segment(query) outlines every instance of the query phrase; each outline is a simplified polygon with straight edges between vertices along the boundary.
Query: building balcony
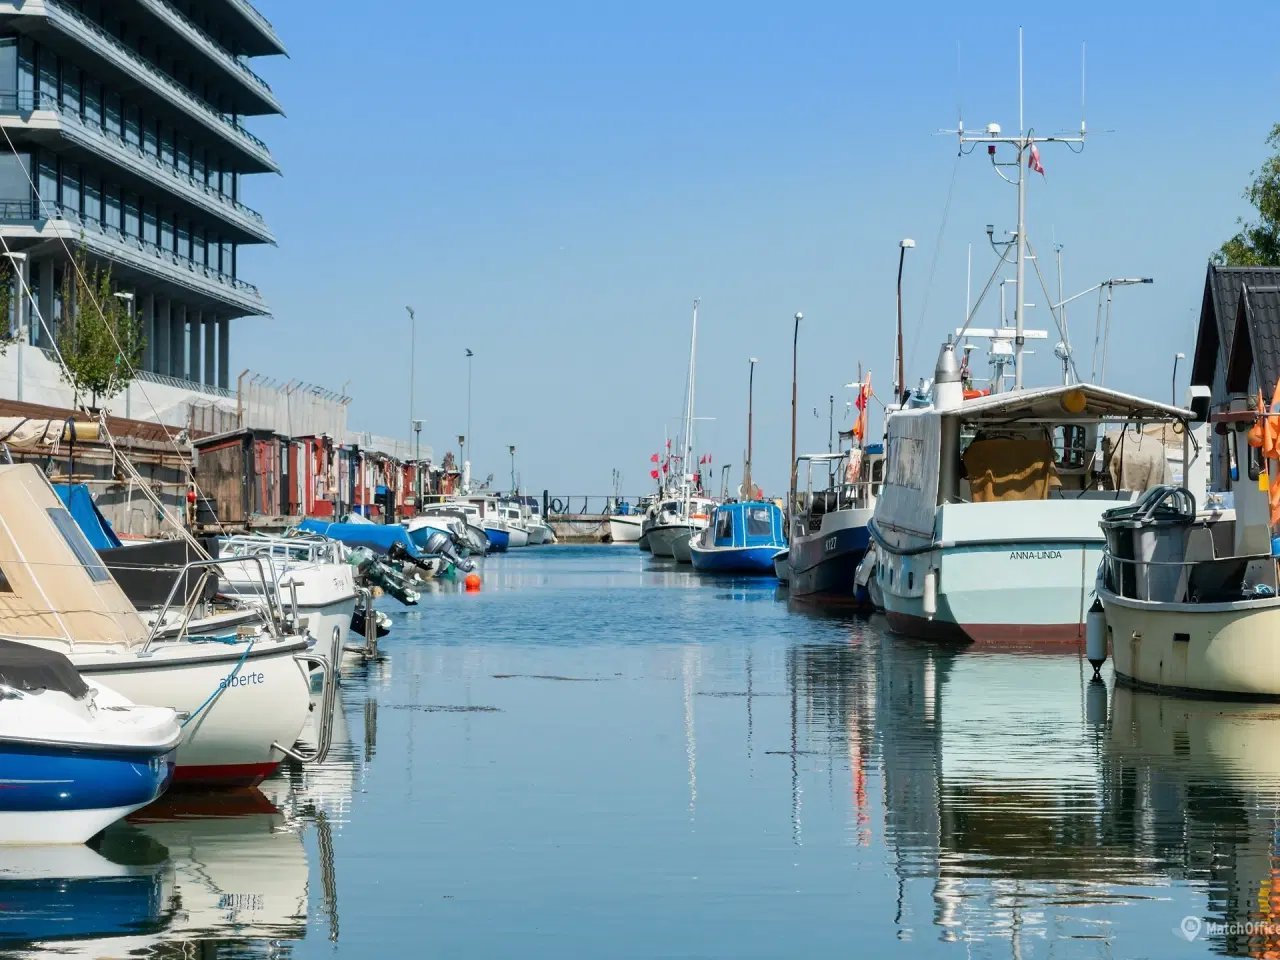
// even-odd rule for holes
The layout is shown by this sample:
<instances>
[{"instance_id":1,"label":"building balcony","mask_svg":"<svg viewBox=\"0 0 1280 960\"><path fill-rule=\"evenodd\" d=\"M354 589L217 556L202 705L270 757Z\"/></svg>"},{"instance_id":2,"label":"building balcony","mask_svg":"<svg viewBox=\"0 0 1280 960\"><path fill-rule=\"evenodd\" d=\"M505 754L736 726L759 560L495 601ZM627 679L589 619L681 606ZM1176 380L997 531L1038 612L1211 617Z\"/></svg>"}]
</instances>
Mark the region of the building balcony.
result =
<instances>
[{"instance_id":1,"label":"building balcony","mask_svg":"<svg viewBox=\"0 0 1280 960\"><path fill-rule=\"evenodd\" d=\"M236 154L235 167L241 172L280 172L265 143L242 127L234 118L218 111L214 106L190 91L140 54L127 47L101 27L74 10L54 0L0 0L0 17L5 17L18 29L37 35L48 44L77 50L95 56L104 73L111 73L124 85L145 90L153 97L198 123Z\"/></svg>"},{"instance_id":2,"label":"building balcony","mask_svg":"<svg viewBox=\"0 0 1280 960\"><path fill-rule=\"evenodd\" d=\"M248 29L242 41L248 54L256 56L261 55L287 55L287 51L270 21L250 3L245 0L221 0L225 8L240 18Z\"/></svg>"},{"instance_id":3,"label":"building balcony","mask_svg":"<svg viewBox=\"0 0 1280 960\"><path fill-rule=\"evenodd\" d=\"M236 99L241 103L240 114L283 114L283 109L269 84L240 59L225 48L202 28L164 0L136 0L143 8L225 72L239 88Z\"/></svg>"},{"instance_id":4,"label":"building balcony","mask_svg":"<svg viewBox=\"0 0 1280 960\"><path fill-rule=\"evenodd\" d=\"M78 160L76 149L111 164L124 175L120 177L131 188L138 185L130 179L161 188L177 201L175 205L189 207L181 212L184 216L194 211L213 217L230 229L229 239L237 243L276 242L261 214L131 143L102 125L86 119L46 95L0 91L0 121L15 143L33 143L56 146L62 154Z\"/></svg>"},{"instance_id":5,"label":"building balcony","mask_svg":"<svg viewBox=\"0 0 1280 960\"><path fill-rule=\"evenodd\" d=\"M81 240L91 255L112 263L114 277L127 283L154 290L169 283L181 287L192 305L213 310L224 316L270 315L258 287L137 237L127 236L115 228L56 204L28 201L0 200L0 224L10 248L27 252L32 256L53 255L70 256Z\"/></svg>"}]
</instances>

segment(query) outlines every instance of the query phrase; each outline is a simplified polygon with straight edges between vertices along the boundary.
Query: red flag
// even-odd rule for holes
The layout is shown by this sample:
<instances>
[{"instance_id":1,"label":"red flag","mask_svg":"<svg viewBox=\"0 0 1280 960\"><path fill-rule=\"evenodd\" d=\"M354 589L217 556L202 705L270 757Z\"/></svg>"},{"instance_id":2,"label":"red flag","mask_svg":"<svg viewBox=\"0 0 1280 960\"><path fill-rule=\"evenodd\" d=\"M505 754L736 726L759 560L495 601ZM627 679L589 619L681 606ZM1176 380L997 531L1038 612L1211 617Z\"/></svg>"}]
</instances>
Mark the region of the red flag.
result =
<instances>
[{"instance_id":1,"label":"red flag","mask_svg":"<svg viewBox=\"0 0 1280 960\"><path fill-rule=\"evenodd\" d=\"M666 447L669 451L673 442L670 439L666 440Z\"/></svg>"},{"instance_id":2,"label":"red flag","mask_svg":"<svg viewBox=\"0 0 1280 960\"><path fill-rule=\"evenodd\" d=\"M708 466L712 463L712 455L708 454L706 458Z\"/></svg>"},{"instance_id":3,"label":"red flag","mask_svg":"<svg viewBox=\"0 0 1280 960\"><path fill-rule=\"evenodd\" d=\"M1040 160L1040 156L1036 144L1031 143L1028 164L1028 168L1044 176L1045 172L1044 168Z\"/></svg>"},{"instance_id":4,"label":"red flag","mask_svg":"<svg viewBox=\"0 0 1280 960\"><path fill-rule=\"evenodd\" d=\"M668 464L663 462L662 467L662 471L664 474L668 472Z\"/></svg>"},{"instance_id":5,"label":"red flag","mask_svg":"<svg viewBox=\"0 0 1280 960\"><path fill-rule=\"evenodd\" d=\"M706 455L702 455L699 462L701 464L705 464L707 461L707 457Z\"/></svg>"},{"instance_id":6,"label":"red flag","mask_svg":"<svg viewBox=\"0 0 1280 960\"><path fill-rule=\"evenodd\" d=\"M651 478L655 479L659 479L659 471L656 469L651 469L650 474Z\"/></svg>"},{"instance_id":7,"label":"red flag","mask_svg":"<svg viewBox=\"0 0 1280 960\"><path fill-rule=\"evenodd\" d=\"M659 453L654 453L650 459L652 463L659 463Z\"/></svg>"},{"instance_id":8,"label":"red flag","mask_svg":"<svg viewBox=\"0 0 1280 960\"><path fill-rule=\"evenodd\" d=\"M855 408L861 411L865 410L867 403L867 390L865 385L860 385L859 392L855 402Z\"/></svg>"}]
</instances>

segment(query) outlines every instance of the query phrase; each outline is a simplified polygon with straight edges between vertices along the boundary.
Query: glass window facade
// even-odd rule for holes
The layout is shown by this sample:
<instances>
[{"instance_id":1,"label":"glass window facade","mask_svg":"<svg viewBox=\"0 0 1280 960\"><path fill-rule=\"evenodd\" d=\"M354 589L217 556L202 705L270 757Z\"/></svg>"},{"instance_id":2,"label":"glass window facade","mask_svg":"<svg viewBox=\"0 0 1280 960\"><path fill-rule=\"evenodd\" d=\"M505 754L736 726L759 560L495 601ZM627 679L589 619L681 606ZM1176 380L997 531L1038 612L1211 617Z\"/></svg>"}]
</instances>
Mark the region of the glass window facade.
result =
<instances>
[{"instance_id":1,"label":"glass window facade","mask_svg":"<svg viewBox=\"0 0 1280 960\"><path fill-rule=\"evenodd\" d=\"M22 152L18 153L0 153L0 199L8 211L13 204L19 204L30 199L31 190L28 178L30 171L31 157L30 153ZM21 207L15 207L12 213L21 214Z\"/></svg>"},{"instance_id":2,"label":"glass window facade","mask_svg":"<svg viewBox=\"0 0 1280 960\"><path fill-rule=\"evenodd\" d=\"M41 207L39 215L43 218L55 215L56 206L59 202L57 157L49 152L42 150L40 154L38 169L37 187L38 197Z\"/></svg>"},{"instance_id":3,"label":"glass window facade","mask_svg":"<svg viewBox=\"0 0 1280 960\"><path fill-rule=\"evenodd\" d=\"M14 37L0 37L0 108L7 110L15 110L19 108L17 95L18 89L18 39Z\"/></svg>"}]
</instances>

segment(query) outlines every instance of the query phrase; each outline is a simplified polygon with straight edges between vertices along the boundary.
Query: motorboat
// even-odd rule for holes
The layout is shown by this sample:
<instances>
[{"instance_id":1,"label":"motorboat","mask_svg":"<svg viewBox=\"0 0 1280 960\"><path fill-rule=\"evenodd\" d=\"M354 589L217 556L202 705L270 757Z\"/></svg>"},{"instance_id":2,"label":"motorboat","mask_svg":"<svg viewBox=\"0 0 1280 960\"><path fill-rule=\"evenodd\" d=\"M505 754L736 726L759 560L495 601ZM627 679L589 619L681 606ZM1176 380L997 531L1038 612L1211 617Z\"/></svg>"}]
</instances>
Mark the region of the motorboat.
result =
<instances>
[{"instance_id":1,"label":"motorboat","mask_svg":"<svg viewBox=\"0 0 1280 960\"><path fill-rule=\"evenodd\" d=\"M555 542L555 537L550 527L542 516L537 499L531 496L516 495L513 499L521 508L521 519L528 533L530 546L547 544Z\"/></svg>"},{"instance_id":2,"label":"motorboat","mask_svg":"<svg viewBox=\"0 0 1280 960\"><path fill-rule=\"evenodd\" d=\"M1233 508L1202 507L1192 490L1203 490L1202 478L1191 472L1186 486L1160 485L1134 503L1105 513L1101 524L1108 540L1096 587L1106 635L1091 643L1090 660L1099 660L1109 649L1118 683L1185 695L1280 700L1280 661L1273 652L1280 627L1280 584L1277 580L1277 539L1272 538L1274 515L1268 499L1280 479L1274 460L1250 444L1250 429L1265 418L1238 401L1212 416L1214 423L1226 425L1232 465L1238 465L1239 481L1233 484ZM1204 451L1207 431L1202 423L1188 433Z\"/></svg>"},{"instance_id":3,"label":"motorboat","mask_svg":"<svg viewBox=\"0 0 1280 960\"><path fill-rule=\"evenodd\" d=\"M784 548L774 555L773 562L774 573L776 578L783 584L788 584L790 575L789 564L789 550Z\"/></svg>"},{"instance_id":4,"label":"motorboat","mask_svg":"<svg viewBox=\"0 0 1280 960\"><path fill-rule=\"evenodd\" d=\"M509 531L509 546L514 547L522 547L531 545L534 541L519 504L507 500L503 500L498 502L498 510L501 516L507 523Z\"/></svg>"},{"instance_id":5,"label":"motorboat","mask_svg":"<svg viewBox=\"0 0 1280 960\"><path fill-rule=\"evenodd\" d=\"M689 542L692 537L698 535L708 526L710 515L715 506L715 501L701 496L691 496L687 498L665 500L659 505L654 522L649 531L648 542L653 556L670 558L683 563L692 563Z\"/></svg>"},{"instance_id":6,"label":"motorboat","mask_svg":"<svg viewBox=\"0 0 1280 960\"><path fill-rule=\"evenodd\" d=\"M0 590L0 638L62 653L87 681L107 686L132 702L170 708L182 715L182 741L177 750L175 780L218 785L254 784L274 770L286 755L313 761L292 748L308 714L312 670L322 673L326 692L336 688L330 659L310 636L284 631L286 617L278 606L270 605L253 621L221 634L194 633L190 629L193 604L188 604L178 631L161 636L160 627L188 571L180 571L156 624L148 629L35 463L0 465L0 570L5 588ZM261 557L231 561L258 564L263 596L273 596ZM229 561L200 560L204 575ZM203 583L196 583L195 596L202 594Z\"/></svg>"},{"instance_id":7,"label":"motorboat","mask_svg":"<svg viewBox=\"0 0 1280 960\"><path fill-rule=\"evenodd\" d=\"M490 550L490 538L481 524L479 508L469 503L461 501L445 501L447 502L425 504L414 519L421 518L425 519L440 518L444 520L457 520L462 524L461 535L470 553L479 556L485 556Z\"/></svg>"},{"instance_id":8,"label":"motorboat","mask_svg":"<svg viewBox=\"0 0 1280 960\"><path fill-rule=\"evenodd\" d=\"M895 411L887 418L888 454L885 482L870 526L879 558L876 576L890 626L899 633L940 640L1027 643L1081 642L1105 539L1098 524L1104 512L1162 482L1165 468L1164 443L1137 428L1159 422L1185 432L1190 411L1085 382L964 398L953 345L949 340L940 353L930 406ZM1103 433L1109 424L1119 431Z\"/></svg>"},{"instance_id":9,"label":"motorboat","mask_svg":"<svg viewBox=\"0 0 1280 960\"><path fill-rule=\"evenodd\" d=\"M84 680L64 654L8 640L0 640L0 845L82 844L118 819L155 800L170 785L182 732L173 709L135 705L106 686Z\"/></svg>"},{"instance_id":10,"label":"motorboat","mask_svg":"<svg viewBox=\"0 0 1280 960\"><path fill-rule=\"evenodd\" d=\"M867 549L870 537L869 526L883 481L885 456L881 445L871 445L865 450L856 446L846 451L807 455L797 458L796 471L805 470L806 488L798 492L791 517L785 575L778 578L788 584L791 595L796 597L820 594L846 597L852 594L856 569ZM826 467L827 488L814 490L814 469Z\"/></svg>"},{"instance_id":11,"label":"motorboat","mask_svg":"<svg viewBox=\"0 0 1280 960\"><path fill-rule=\"evenodd\" d=\"M662 498L657 498L647 506L641 518L640 533L637 543L638 548L641 552L652 553L652 547L649 539L649 535L659 513Z\"/></svg>"},{"instance_id":12,"label":"motorboat","mask_svg":"<svg viewBox=\"0 0 1280 960\"><path fill-rule=\"evenodd\" d=\"M527 532L513 530L502 513L495 498L487 497L470 497L465 501L478 510L480 524L490 539L490 548L492 552L506 552L509 548L527 545Z\"/></svg>"},{"instance_id":13,"label":"motorboat","mask_svg":"<svg viewBox=\"0 0 1280 960\"><path fill-rule=\"evenodd\" d=\"M651 502L651 498L643 498L634 508L623 502L609 517L609 530L611 543L637 543L641 541L644 530L644 524Z\"/></svg>"},{"instance_id":14,"label":"motorboat","mask_svg":"<svg viewBox=\"0 0 1280 960\"><path fill-rule=\"evenodd\" d=\"M351 621L359 598L353 567L347 562L345 546L335 540L313 535L280 536L238 535L218 538L218 556L223 558L244 557L262 558L268 565L270 580L291 612L296 611L295 629L312 637L326 649L331 662L336 663L347 643ZM259 606L270 602L262 593L256 565L228 563L220 567L219 589L224 594Z\"/></svg>"},{"instance_id":15,"label":"motorboat","mask_svg":"<svg viewBox=\"0 0 1280 960\"><path fill-rule=\"evenodd\" d=\"M768 502L735 502L715 506L709 526L700 535L689 542L692 565L698 572L773 575L775 555L786 550L785 521L782 512L775 504Z\"/></svg>"}]
</instances>

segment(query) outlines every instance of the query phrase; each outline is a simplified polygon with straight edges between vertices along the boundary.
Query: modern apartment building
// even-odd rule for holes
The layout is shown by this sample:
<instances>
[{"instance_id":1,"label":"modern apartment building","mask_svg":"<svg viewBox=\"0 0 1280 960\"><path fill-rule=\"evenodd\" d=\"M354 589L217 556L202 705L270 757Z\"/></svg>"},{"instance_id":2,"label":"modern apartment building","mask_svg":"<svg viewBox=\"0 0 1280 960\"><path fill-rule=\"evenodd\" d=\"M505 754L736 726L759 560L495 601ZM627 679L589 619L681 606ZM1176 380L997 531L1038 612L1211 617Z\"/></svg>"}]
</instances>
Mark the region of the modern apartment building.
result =
<instances>
[{"instance_id":1,"label":"modern apartment building","mask_svg":"<svg viewBox=\"0 0 1280 960\"><path fill-rule=\"evenodd\" d=\"M110 265L115 285L138 312L147 342L142 365L148 379L173 378L217 392L235 378L228 369L230 323L238 317L269 313L256 286L239 277L237 254L242 244L274 242L263 216L239 201L243 175L280 172L266 145L243 126L243 118L283 112L270 86L248 66L249 58L286 52L271 25L247 0L0 0L0 235L21 275L30 298L13 297L12 329L25 343L48 347L62 316L63 275L81 242L92 262Z\"/></svg>"}]
</instances>

